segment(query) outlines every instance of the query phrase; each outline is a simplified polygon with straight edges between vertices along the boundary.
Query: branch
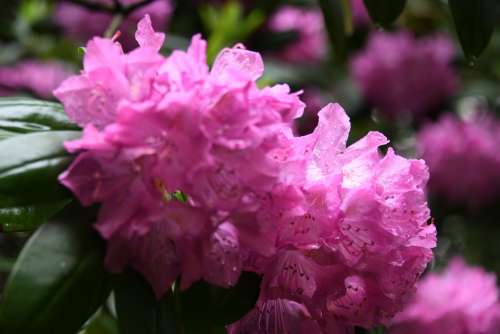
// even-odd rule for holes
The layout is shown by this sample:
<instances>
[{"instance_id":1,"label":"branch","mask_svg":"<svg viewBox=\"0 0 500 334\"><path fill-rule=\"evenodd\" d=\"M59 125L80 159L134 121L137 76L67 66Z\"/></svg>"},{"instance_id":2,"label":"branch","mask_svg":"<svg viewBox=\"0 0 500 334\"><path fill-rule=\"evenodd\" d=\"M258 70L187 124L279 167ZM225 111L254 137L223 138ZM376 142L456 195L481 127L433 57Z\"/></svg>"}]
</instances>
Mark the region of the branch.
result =
<instances>
[{"instance_id":1,"label":"branch","mask_svg":"<svg viewBox=\"0 0 500 334\"><path fill-rule=\"evenodd\" d=\"M66 2L75 4L93 11L99 11L103 12L114 13L115 11L115 7L111 7L97 3L93 2L88 2L84 0L65 0Z\"/></svg>"},{"instance_id":2,"label":"branch","mask_svg":"<svg viewBox=\"0 0 500 334\"><path fill-rule=\"evenodd\" d=\"M151 3L156 0L145 0L138 2L124 8L124 10L123 14L126 15L127 15L132 12L139 8L147 5Z\"/></svg>"},{"instance_id":3,"label":"branch","mask_svg":"<svg viewBox=\"0 0 500 334\"><path fill-rule=\"evenodd\" d=\"M64 1L78 5L86 8L93 11L98 11L105 12L113 14L121 14L124 16L126 16L132 12L155 1L156 0L145 0L132 4L128 6L124 6L119 0L113 0L113 6L108 6L98 3L94 2L90 2L83 0L64 0Z\"/></svg>"}]
</instances>

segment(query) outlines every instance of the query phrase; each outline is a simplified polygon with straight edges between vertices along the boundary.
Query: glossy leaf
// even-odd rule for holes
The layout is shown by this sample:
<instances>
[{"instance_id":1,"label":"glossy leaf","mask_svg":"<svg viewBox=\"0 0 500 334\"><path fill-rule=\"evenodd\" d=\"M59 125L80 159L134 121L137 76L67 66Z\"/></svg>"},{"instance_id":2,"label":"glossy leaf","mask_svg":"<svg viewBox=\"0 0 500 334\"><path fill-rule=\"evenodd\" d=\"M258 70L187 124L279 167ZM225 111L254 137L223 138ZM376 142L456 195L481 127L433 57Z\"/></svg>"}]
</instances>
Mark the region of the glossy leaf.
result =
<instances>
[{"instance_id":1,"label":"glossy leaf","mask_svg":"<svg viewBox=\"0 0 500 334\"><path fill-rule=\"evenodd\" d=\"M0 208L0 232L24 232L33 231L59 211L70 201L66 200L64 201L26 206Z\"/></svg>"},{"instance_id":2,"label":"glossy leaf","mask_svg":"<svg viewBox=\"0 0 500 334\"><path fill-rule=\"evenodd\" d=\"M385 26L391 23L397 19L403 11L406 4L406 0L364 0L364 3L371 18L375 22Z\"/></svg>"},{"instance_id":3,"label":"glossy leaf","mask_svg":"<svg viewBox=\"0 0 500 334\"><path fill-rule=\"evenodd\" d=\"M57 176L70 164L71 158L63 147L63 142L80 137L80 131L50 131L19 135L0 141L0 195L5 196L19 200L18 204L28 204L58 200L67 198L67 190L58 183Z\"/></svg>"},{"instance_id":4,"label":"glossy leaf","mask_svg":"<svg viewBox=\"0 0 500 334\"><path fill-rule=\"evenodd\" d=\"M39 100L24 98L0 98L0 129L9 131L22 133L38 131L61 130L78 130L78 126L70 121L64 112L62 105L57 103Z\"/></svg>"},{"instance_id":5,"label":"glossy leaf","mask_svg":"<svg viewBox=\"0 0 500 334\"><path fill-rule=\"evenodd\" d=\"M212 298L214 302L214 313L216 314L215 321L219 324L230 324L240 319L254 307L259 295L261 278L254 273L248 272L243 272L237 284L230 289L225 289L214 287L212 290Z\"/></svg>"},{"instance_id":6,"label":"glossy leaf","mask_svg":"<svg viewBox=\"0 0 500 334\"><path fill-rule=\"evenodd\" d=\"M253 308L257 300L259 293L260 280L259 276L253 273L244 272L235 286L230 289L225 289L211 285L205 282L201 281L194 284L187 290L182 292L180 297L184 329L186 333L200 333L208 329L213 330L234 322L241 318Z\"/></svg>"},{"instance_id":7,"label":"glossy leaf","mask_svg":"<svg viewBox=\"0 0 500 334\"><path fill-rule=\"evenodd\" d=\"M141 275L135 272L129 272L118 275L115 291L115 302L118 319L120 334L173 334L177 333L172 295L168 294L160 300L156 300L154 293L149 283L145 281Z\"/></svg>"},{"instance_id":8,"label":"glossy leaf","mask_svg":"<svg viewBox=\"0 0 500 334\"><path fill-rule=\"evenodd\" d=\"M345 23L347 15L343 0L318 0L322 11L326 29L327 30L331 48L334 53L334 59L336 59L337 63L342 63L345 61L347 54L347 40L346 36L347 32Z\"/></svg>"},{"instance_id":9,"label":"glossy leaf","mask_svg":"<svg viewBox=\"0 0 500 334\"><path fill-rule=\"evenodd\" d=\"M5 334L37 334L42 333L61 334L76 333L106 299L110 291L108 275L103 269L103 243L90 224L92 219L85 211L72 209L67 210L52 221L41 226L32 236L22 250L10 275L6 284L0 309L0 333Z\"/></svg>"},{"instance_id":10,"label":"glossy leaf","mask_svg":"<svg viewBox=\"0 0 500 334\"><path fill-rule=\"evenodd\" d=\"M469 57L477 57L482 53L490 41L493 34L495 22L495 18L497 6L497 0L476 0L472 1L456 0L449 0L450 7L455 24L459 39L465 54Z\"/></svg>"},{"instance_id":11,"label":"glossy leaf","mask_svg":"<svg viewBox=\"0 0 500 334\"><path fill-rule=\"evenodd\" d=\"M85 329L81 334L120 334L118 327L117 321L112 315L102 310L96 314L85 328Z\"/></svg>"}]
</instances>

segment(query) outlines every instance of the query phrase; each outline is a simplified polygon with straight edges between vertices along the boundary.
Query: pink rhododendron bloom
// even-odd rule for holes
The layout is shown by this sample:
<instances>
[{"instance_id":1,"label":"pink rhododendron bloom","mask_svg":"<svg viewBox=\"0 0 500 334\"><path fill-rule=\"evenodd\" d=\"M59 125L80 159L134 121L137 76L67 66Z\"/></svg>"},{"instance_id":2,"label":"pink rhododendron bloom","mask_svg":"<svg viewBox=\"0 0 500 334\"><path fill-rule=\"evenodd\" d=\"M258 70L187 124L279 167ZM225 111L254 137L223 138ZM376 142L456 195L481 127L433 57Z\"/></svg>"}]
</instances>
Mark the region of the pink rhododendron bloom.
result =
<instances>
[{"instance_id":1,"label":"pink rhododendron bloom","mask_svg":"<svg viewBox=\"0 0 500 334\"><path fill-rule=\"evenodd\" d=\"M434 107L436 107L457 90L458 78L450 64L454 56L455 51L452 41L447 37L439 36L416 39L407 32L391 33L375 32L371 37L366 48L353 58L350 65L351 74L366 99L388 117L395 118L411 115L415 117L421 116Z\"/></svg>"},{"instance_id":2,"label":"pink rhododendron bloom","mask_svg":"<svg viewBox=\"0 0 500 334\"><path fill-rule=\"evenodd\" d=\"M456 258L449 265L444 272L439 274L433 273L426 276L418 285L417 293L403 311L395 317L393 326L390 332L392 334L419 334L423 333L434 334L448 333L453 334L500 334L500 310L499 291L496 285L496 278L494 274L486 273L481 267L471 267L465 264L462 259Z\"/></svg>"},{"instance_id":3,"label":"pink rhododendron bloom","mask_svg":"<svg viewBox=\"0 0 500 334\"><path fill-rule=\"evenodd\" d=\"M70 37L81 41L85 41L94 36L103 35L112 20L112 14L99 11L94 11L80 5L67 2L61 2L57 4L54 15L55 22L63 28L65 33ZM149 4L140 7L129 15L119 27L123 35L121 41L126 50L135 47L134 32L137 22L146 14L150 15L153 27L159 30L163 30L167 24L173 11L173 7L170 0L154 0ZM112 7L113 0L96 0L92 2ZM119 0L122 5L127 6L140 2L140 0Z\"/></svg>"},{"instance_id":4,"label":"pink rhododendron bloom","mask_svg":"<svg viewBox=\"0 0 500 334\"><path fill-rule=\"evenodd\" d=\"M263 74L264 66L260 55L239 45L221 51L209 69L205 57L206 43L197 34L186 52L177 50L165 58L158 53L165 36L152 30L150 19L146 16L139 24L136 37L140 47L126 54L116 41L96 37L88 43L82 73L65 81L54 93L64 104L69 117L84 127L83 138L66 143L66 148L79 156L59 179L86 205L101 203L96 229L109 242L106 263L109 270L119 272L129 265L143 274L152 285L159 298L180 275L182 289L199 279L224 287L234 286L243 270L256 272L263 276L260 298L254 310L229 329L231 333L351 333L355 325L367 327L388 322L414 290L415 282L431 258L436 236L434 226L427 224L429 213L423 190L429 175L423 160L408 160L396 155L391 148L385 156L377 150L388 142L382 134L373 132L354 144L346 146L350 126L348 117L339 105L329 104L319 112L319 125L311 135L300 137L293 136L292 122L302 114L305 105L286 85L258 88L255 81ZM187 195L187 202L175 198L177 190Z\"/></svg>"},{"instance_id":5,"label":"pink rhododendron bloom","mask_svg":"<svg viewBox=\"0 0 500 334\"><path fill-rule=\"evenodd\" d=\"M125 54L118 42L96 37L87 44L83 73L66 80L54 93L62 101L70 118L85 127L82 139L67 143L68 150L80 154L60 180L75 193L83 204L102 203L97 227L102 236L109 241L107 264L112 271L120 271L128 263L141 272L149 279L159 296L168 289L177 275L182 274L184 288L201 278L218 285L229 286L236 282L248 256L254 251L263 256L273 253L274 241L265 224L256 225L255 218L263 199L280 183L281 163L272 158L271 153L289 143L279 139L289 130L291 121L301 115L304 105L284 84L259 90L255 82L264 72L261 56L240 46L221 51L210 71L205 60L206 42L195 36L187 52L175 51L166 59L158 53L165 36L152 30L150 19L146 17L139 23L136 37L140 47ZM180 203L170 197L179 189L189 197L188 203Z\"/></svg>"},{"instance_id":6,"label":"pink rhododendron bloom","mask_svg":"<svg viewBox=\"0 0 500 334\"><path fill-rule=\"evenodd\" d=\"M492 202L500 197L500 157L498 153L498 148L500 144L500 121L493 116L486 113L475 113L468 119L463 120L451 115L444 116L436 123L426 125L417 136L417 148L420 154L428 164L431 172L430 189L433 193L442 197L455 204L466 204L475 207Z\"/></svg>"},{"instance_id":7,"label":"pink rhododendron bloom","mask_svg":"<svg viewBox=\"0 0 500 334\"><path fill-rule=\"evenodd\" d=\"M295 31L298 35L298 39L294 42L284 48L278 55L283 59L292 62L308 62L320 60L326 53L327 48L326 39L326 35L322 13L319 9L307 9L299 7L289 6L284 6L277 11L270 19L270 28L274 31L278 32Z\"/></svg>"},{"instance_id":8,"label":"pink rhododendron bloom","mask_svg":"<svg viewBox=\"0 0 500 334\"><path fill-rule=\"evenodd\" d=\"M370 21L370 18L365 6L363 2L363 0L351 0L351 8L353 21L356 26L363 26L367 25Z\"/></svg>"},{"instance_id":9,"label":"pink rhododendron bloom","mask_svg":"<svg viewBox=\"0 0 500 334\"><path fill-rule=\"evenodd\" d=\"M53 98L52 91L61 84L61 82L73 74L65 64L54 61L45 62L32 60L27 60L11 66L0 66L0 86L3 91L0 95L8 96L17 94L21 91L25 91L42 98Z\"/></svg>"},{"instance_id":10,"label":"pink rhododendron bloom","mask_svg":"<svg viewBox=\"0 0 500 334\"><path fill-rule=\"evenodd\" d=\"M378 324L387 324L395 313L399 311L413 292L416 281L432 257L431 249L436 245L436 232L434 226L429 224L429 211L425 198L424 189L428 176L427 168L422 160L408 160L396 155L391 148L384 157L377 149L388 141L381 133L372 132L354 144L346 146L350 124L347 116L339 105L328 105L319 112L319 124L313 133L304 137L292 138L292 150L281 154L284 170L296 187L296 194L286 210L273 208L270 216L277 226L277 253L263 262L261 269L263 276L260 301L256 308L240 322L228 327L234 333L261 333L267 331L268 314L255 319L269 301L286 300L299 304L305 311L299 312L297 307L274 307L273 319L307 319L320 329L314 333L350 333L355 325L369 328ZM308 333L289 320L267 333ZM284 325L288 330L279 330Z\"/></svg>"}]
</instances>

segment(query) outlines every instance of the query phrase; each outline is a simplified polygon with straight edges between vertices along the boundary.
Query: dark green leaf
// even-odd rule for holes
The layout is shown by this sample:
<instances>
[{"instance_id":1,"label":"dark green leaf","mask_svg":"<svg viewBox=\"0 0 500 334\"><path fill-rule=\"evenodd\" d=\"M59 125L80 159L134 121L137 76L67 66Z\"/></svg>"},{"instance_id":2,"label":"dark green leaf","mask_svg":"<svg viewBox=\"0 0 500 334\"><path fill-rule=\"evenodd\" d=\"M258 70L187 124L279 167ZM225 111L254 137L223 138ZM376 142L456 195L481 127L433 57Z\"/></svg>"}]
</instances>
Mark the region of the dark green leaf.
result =
<instances>
[{"instance_id":1,"label":"dark green leaf","mask_svg":"<svg viewBox=\"0 0 500 334\"><path fill-rule=\"evenodd\" d=\"M494 29L497 0L475 0L471 1L459 0L449 0L449 3L459 39L465 54L469 57L477 57L483 52L491 39Z\"/></svg>"},{"instance_id":2,"label":"dark green leaf","mask_svg":"<svg viewBox=\"0 0 500 334\"><path fill-rule=\"evenodd\" d=\"M0 129L15 132L23 133L28 132L54 130L78 130L78 126L71 122L66 115L61 104L39 100L24 98L0 98Z\"/></svg>"},{"instance_id":3,"label":"dark green leaf","mask_svg":"<svg viewBox=\"0 0 500 334\"><path fill-rule=\"evenodd\" d=\"M213 304L210 287L205 281L200 281L195 283L188 289L184 291L180 294L180 302L182 313L182 321L184 332L186 334L210 333L214 323Z\"/></svg>"},{"instance_id":4,"label":"dark green leaf","mask_svg":"<svg viewBox=\"0 0 500 334\"><path fill-rule=\"evenodd\" d=\"M384 26L389 24L396 20L400 15L405 8L406 0L364 0L364 3L371 18L376 22Z\"/></svg>"},{"instance_id":5,"label":"dark green leaf","mask_svg":"<svg viewBox=\"0 0 500 334\"><path fill-rule=\"evenodd\" d=\"M219 324L230 324L240 319L254 307L259 295L261 278L257 275L250 272L243 272L237 284L230 289L225 289L214 287L212 289L212 299L214 304L215 322Z\"/></svg>"},{"instance_id":6,"label":"dark green leaf","mask_svg":"<svg viewBox=\"0 0 500 334\"><path fill-rule=\"evenodd\" d=\"M19 207L14 207L0 208L0 232L23 232L35 230L37 228L65 206L70 201L66 200L65 201L27 206Z\"/></svg>"},{"instance_id":7,"label":"dark green leaf","mask_svg":"<svg viewBox=\"0 0 500 334\"><path fill-rule=\"evenodd\" d=\"M76 333L106 299L110 291L108 275L103 269L103 243L89 223L93 218L84 211L74 208L68 209L51 222L44 224L32 236L24 247L7 281L0 310L0 333L5 334L38 334L42 333L59 334Z\"/></svg>"},{"instance_id":8,"label":"dark green leaf","mask_svg":"<svg viewBox=\"0 0 500 334\"><path fill-rule=\"evenodd\" d=\"M18 204L28 204L53 201L67 198L67 191L57 182L57 176L70 164L71 158L63 147L63 141L79 138L80 132L76 131L51 131L49 132L39 132L11 137L0 142L0 195L19 200Z\"/></svg>"},{"instance_id":9,"label":"dark green leaf","mask_svg":"<svg viewBox=\"0 0 500 334\"><path fill-rule=\"evenodd\" d=\"M209 331L234 322L241 318L255 306L259 293L260 279L258 275L251 273L243 272L236 286L229 289L225 289L213 286L203 281L196 282L187 290L182 292L180 297L181 301L182 315L185 333L193 333L209 332Z\"/></svg>"},{"instance_id":10,"label":"dark green leaf","mask_svg":"<svg viewBox=\"0 0 500 334\"><path fill-rule=\"evenodd\" d=\"M118 276L115 291L115 298L116 308L120 330L120 334L173 334L177 333L174 312L172 293L167 293L165 297L158 301L155 297L154 293L149 283L144 280L144 278L135 272L127 272Z\"/></svg>"},{"instance_id":11,"label":"dark green leaf","mask_svg":"<svg viewBox=\"0 0 500 334\"><path fill-rule=\"evenodd\" d=\"M97 313L86 327L82 334L121 334L119 331L117 321L114 317L107 312L102 310Z\"/></svg>"},{"instance_id":12,"label":"dark green leaf","mask_svg":"<svg viewBox=\"0 0 500 334\"><path fill-rule=\"evenodd\" d=\"M347 54L346 21L346 10L344 6L343 0L318 0L322 11L326 29L328 33L331 48L334 52L334 59L336 59L338 63L342 63L345 61Z\"/></svg>"},{"instance_id":13,"label":"dark green leaf","mask_svg":"<svg viewBox=\"0 0 500 334\"><path fill-rule=\"evenodd\" d=\"M298 31L294 30L290 30L288 31L276 32L264 31L256 34L255 38L255 42L259 50L263 49L266 50L278 50L288 45L297 41L299 37Z\"/></svg>"}]
</instances>

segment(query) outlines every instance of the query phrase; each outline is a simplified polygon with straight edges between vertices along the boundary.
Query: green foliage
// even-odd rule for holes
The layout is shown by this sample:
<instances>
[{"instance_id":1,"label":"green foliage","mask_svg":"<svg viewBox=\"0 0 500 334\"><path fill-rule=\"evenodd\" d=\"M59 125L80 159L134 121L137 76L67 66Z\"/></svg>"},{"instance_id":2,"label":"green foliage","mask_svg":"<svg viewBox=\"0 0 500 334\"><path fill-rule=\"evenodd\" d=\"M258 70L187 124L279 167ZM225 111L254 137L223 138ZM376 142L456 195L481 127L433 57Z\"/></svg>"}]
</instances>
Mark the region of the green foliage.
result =
<instances>
[{"instance_id":1,"label":"green foliage","mask_svg":"<svg viewBox=\"0 0 500 334\"><path fill-rule=\"evenodd\" d=\"M71 160L63 146L64 141L79 138L80 132L76 131L47 131L18 135L0 141L0 197L9 198L17 204L29 204L56 201L68 198L68 191L60 185L57 180L58 175L66 168Z\"/></svg>"},{"instance_id":2,"label":"green foliage","mask_svg":"<svg viewBox=\"0 0 500 334\"><path fill-rule=\"evenodd\" d=\"M12 98L4 97L0 99L0 129L20 133L25 133L41 131L60 130L78 130L79 128L68 119L61 104L57 103L27 98Z\"/></svg>"},{"instance_id":3,"label":"green foliage","mask_svg":"<svg viewBox=\"0 0 500 334\"><path fill-rule=\"evenodd\" d=\"M64 200L64 201L25 206L9 207L0 208L0 232L20 232L33 231L68 204L69 200Z\"/></svg>"},{"instance_id":4,"label":"green foliage","mask_svg":"<svg viewBox=\"0 0 500 334\"><path fill-rule=\"evenodd\" d=\"M469 57L477 57L484 51L491 39L494 29L496 14L497 12L498 0L476 0L472 1L456 0L449 0L449 5L452 13L459 39L465 54Z\"/></svg>"},{"instance_id":5,"label":"green foliage","mask_svg":"<svg viewBox=\"0 0 500 334\"><path fill-rule=\"evenodd\" d=\"M368 11L371 18L377 23L381 25L386 26L390 24L398 18L403 11L406 4L406 0L386 0L382 1L378 0L364 0L364 3Z\"/></svg>"},{"instance_id":6,"label":"green foliage","mask_svg":"<svg viewBox=\"0 0 500 334\"><path fill-rule=\"evenodd\" d=\"M17 260L6 285L0 310L0 332L4 334L18 333L29 334L49 333L54 334L76 333L81 327L106 299L110 291L109 279L103 267L103 244L90 224L94 218L83 211L74 208L67 210L52 221L43 225L28 241Z\"/></svg>"},{"instance_id":7,"label":"green foliage","mask_svg":"<svg viewBox=\"0 0 500 334\"><path fill-rule=\"evenodd\" d=\"M216 332L217 329L234 322L240 318L253 308L258 297L259 292L260 278L253 273L243 272L236 286L229 289L225 289L213 286L201 281L192 285L190 289L180 293L180 302L185 333L191 334L206 332Z\"/></svg>"},{"instance_id":8,"label":"green foliage","mask_svg":"<svg viewBox=\"0 0 500 334\"><path fill-rule=\"evenodd\" d=\"M334 53L334 58L339 65L345 62L347 55L347 35L350 25L351 27L350 19L350 15L348 10L349 6L345 0L319 0L319 4L322 10L326 28L330 42L330 45Z\"/></svg>"},{"instance_id":9,"label":"green foliage","mask_svg":"<svg viewBox=\"0 0 500 334\"><path fill-rule=\"evenodd\" d=\"M116 280L115 298L120 334L171 334L180 333L177 329L178 324L175 323L175 317L173 301L171 293L167 293L160 301L156 299L150 284L136 272L127 272L118 276Z\"/></svg>"},{"instance_id":10,"label":"green foliage","mask_svg":"<svg viewBox=\"0 0 500 334\"><path fill-rule=\"evenodd\" d=\"M241 5L235 1L228 1L222 8L218 9L213 6L209 5L201 7L200 15L205 25L210 33L208 40L207 58L210 64L217 54L222 48L243 40L247 38L253 31L262 24L265 18L263 14L257 10L253 11L246 16L243 16L243 11Z\"/></svg>"}]
</instances>

